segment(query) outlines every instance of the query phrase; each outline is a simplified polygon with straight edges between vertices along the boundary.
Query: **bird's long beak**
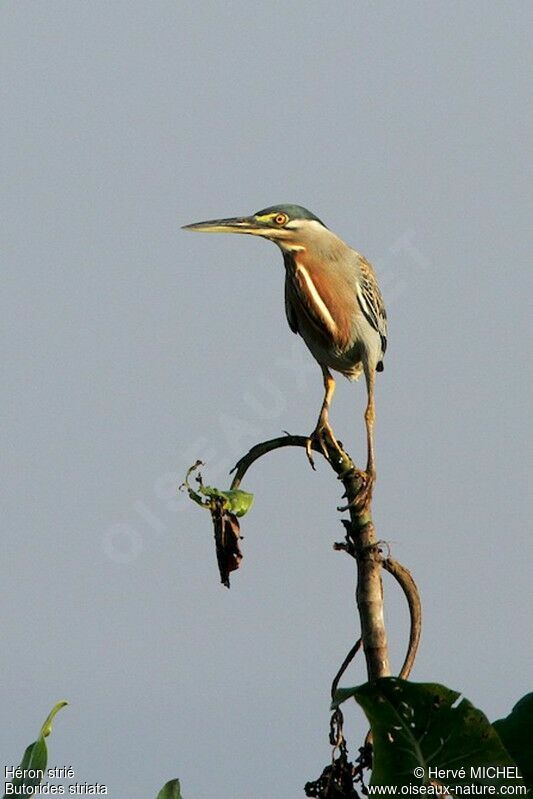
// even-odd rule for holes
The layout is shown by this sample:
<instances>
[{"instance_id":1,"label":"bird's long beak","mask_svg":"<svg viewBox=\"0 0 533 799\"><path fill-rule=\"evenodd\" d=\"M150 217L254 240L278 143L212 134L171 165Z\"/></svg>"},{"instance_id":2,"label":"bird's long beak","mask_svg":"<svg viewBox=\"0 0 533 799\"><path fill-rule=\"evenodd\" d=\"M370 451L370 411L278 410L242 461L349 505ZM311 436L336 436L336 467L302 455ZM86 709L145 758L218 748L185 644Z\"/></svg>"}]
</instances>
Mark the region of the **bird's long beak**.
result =
<instances>
[{"instance_id":1,"label":"bird's long beak","mask_svg":"<svg viewBox=\"0 0 533 799\"><path fill-rule=\"evenodd\" d=\"M184 225L182 229L193 231L211 233L243 233L267 236L272 235L272 228L252 216L250 217L239 217L213 220Z\"/></svg>"}]
</instances>

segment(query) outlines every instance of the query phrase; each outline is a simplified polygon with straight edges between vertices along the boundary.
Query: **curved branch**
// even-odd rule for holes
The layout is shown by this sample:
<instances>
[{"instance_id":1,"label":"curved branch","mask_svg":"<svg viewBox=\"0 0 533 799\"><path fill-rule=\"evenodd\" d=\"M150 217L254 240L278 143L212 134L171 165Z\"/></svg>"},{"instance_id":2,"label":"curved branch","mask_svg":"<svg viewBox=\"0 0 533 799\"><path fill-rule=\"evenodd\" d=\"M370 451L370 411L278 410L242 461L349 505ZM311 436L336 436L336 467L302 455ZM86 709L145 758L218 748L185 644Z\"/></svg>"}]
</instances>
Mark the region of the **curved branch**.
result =
<instances>
[{"instance_id":1,"label":"curved branch","mask_svg":"<svg viewBox=\"0 0 533 799\"><path fill-rule=\"evenodd\" d=\"M305 448L309 437L287 434L286 435L260 443L251 448L236 464L231 473L235 472L231 485L231 489L235 489L239 488L242 480L251 465L262 456L270 452L280 448L291 446L301 447ZM312 449L323 454L316 441L312 441Z\"/></svg>"},{"instance_id":2,"label":"curved branch","mask_svg":"<svg viewBox=\"0 0 533 799\"><path fill-rule=\"evenodd\" d=\"M362 645L362 640L360 637L355 643L345 658L332 683L331 690L331 697L334 701L335 696L340 680Z\"/></svg>"},{"instance_id":3,"label":"curved branch","mask_svg":"<svg viewBox=\"0 0 533 799\"><path fill-rule=\"evenodd\" d=\"M357 505L357 501L360 491L364 488L363 473L357 469L353 461L339 442L334 443L328 439L325 443L325 452L315 439L311 439L311 449L322 454L343 484L345 489L343 496L347 498L348 502L346 506L337 508L341 511L348 510L355 529L360 530L371 521L370 507ZM236 464L230 473L236 472L231 484L231 489L238 489L247 471L254 462L264 455L277 449L292 446L306 448L310 437L286 433L285 435L259 443L250 449Z\"/></svg>"},{"instance_id":4,"label":"curved branch","mask_svg":"<svg viewBox=\"0 0 533 799\"><path fill-rule=\"evenodd\" d=\"M421 624L422 614L421 601L417 586L410 572L397 561L390 558L386 558L382 560L383 568L391 574L397 580L405 595L409 607L410 617L410 632L408 650L402 667L399 676L402 679L407 679L412 669L416 656L420 640L421 632Z\"/></svg>"}]
</instances>

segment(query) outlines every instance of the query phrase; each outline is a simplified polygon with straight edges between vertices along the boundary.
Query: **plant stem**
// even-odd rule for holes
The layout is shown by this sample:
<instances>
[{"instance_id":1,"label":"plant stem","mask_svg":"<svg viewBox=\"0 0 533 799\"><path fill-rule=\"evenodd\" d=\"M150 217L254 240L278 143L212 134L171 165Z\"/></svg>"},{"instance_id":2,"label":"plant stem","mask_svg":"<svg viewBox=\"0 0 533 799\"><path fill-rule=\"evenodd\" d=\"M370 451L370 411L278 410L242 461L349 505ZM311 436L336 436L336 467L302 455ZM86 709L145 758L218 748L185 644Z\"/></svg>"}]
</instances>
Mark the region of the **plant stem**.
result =
<instances>
[{"instance_id":1,"label":"plant stem","mask_svg":"<svg viewBox=\"0 0 533 799\"><path fill-rule=\"evenodd\" d=\"M361 474L343 448L337 449L332 442L326 442L327 460L343 484L350 517L345 523L347 534L347 548L357 561L357 581L356 598L361 627L361 636L366 660L368 679L371 680L390 675L386 632L383 614L383 595L381 575L382 557L371 516L371 504L367 503L363 510L356 504L362 485ZM306 447L307 437L287 435L258 444L239 460L234 469L235 475L231 488L238 488L249 467L259 458L272 451L287 446ZM313 440L313 450L321 452L320 447Z\"/></svg>"}]
</instances>

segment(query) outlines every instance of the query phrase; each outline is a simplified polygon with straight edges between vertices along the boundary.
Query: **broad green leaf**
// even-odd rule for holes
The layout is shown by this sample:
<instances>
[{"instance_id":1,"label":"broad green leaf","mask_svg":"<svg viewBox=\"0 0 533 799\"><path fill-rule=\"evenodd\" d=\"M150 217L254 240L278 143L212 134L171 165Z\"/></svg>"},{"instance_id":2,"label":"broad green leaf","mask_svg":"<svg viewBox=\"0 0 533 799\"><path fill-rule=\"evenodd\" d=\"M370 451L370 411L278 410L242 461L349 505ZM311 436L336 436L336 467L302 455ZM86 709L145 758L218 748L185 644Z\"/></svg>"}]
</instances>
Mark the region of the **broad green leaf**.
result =
<instances>
[{"instance_id":1,"label":"broad green leaf","mask_svg":"<svg viewBox=\"0 0 533 799\"><path fill-rule=\"evenodd\" d=\"M166 783L165 785L158 794L156 799L183 799L180 789L180 784L178 779L174 779Z\"/></svg>"},{"instance_id":2,"label":"broad green leaf","mask_svg":"<svg viewBox=\"0 0 533 799\"><path fill-rule=\"evenodd\" d=\"M250 509L254 500L254 495L239 489L232 489L225 491L220 490L215 488L205 487L204 491L206 495L214 498L219 497L225 498L226 502L224 509L239 517L244 516Z\"/></svg>"},{"instance_id":3,"label":"broad green leaf","mask_svg":"<svg viewBox=\"0 0 533 799\"><path fill-rule=\"evenodd\" d=\"M224 510L238 517L244 516L250 509L254 500L254 495L239 489L235 489L221 490L215 487L207 486L203 484L201 475L199 471L196 480L198 484L197 490L193 489L189 481L190 476L203 465L201 461L198 461L188 469L184 482L180 488L186 490L193 501L200 506L213 511L217 508L217 501L222 500L222 506Z\"/></svg>"},{"instance_id":4,"label":"broad green leaf","mask_svg":"<svg viewBox=\"0 0 533 799\"><path fill-rule=\"evenodd\" d=\"M12 781L12 785L17 787L22 786L36 786L41 782L42 776L40 772L44 772L47 765L47 748L44 738L41 734L38 739L27 747L25 751L21 762L18 768L24 772L20 777L15 777Z\"/></svg>"},{"instance_id":5,"label":"broad green leaf","mask_svg":"<svg viewBox=\"0 0 533 799\"><path fill-rule=\"evenodd\" d=\"M223 500L222 505L223 509L239 517L244 516L252 506L254 499L254 495L239 489L232 489L225 491L209 486L202 486L196 491L188 487L188 492L191 499L199 505L208 509L214 509L216 500Z\"/></svg>"},{"instance_id":6,"label":"broad green leaf","mask_svg":"<svg viewBox=\"0 0 533 799\"><path fill-rule=\"evenodd\" d=\"M495 721L493 725L507 750L520 769L524 780L530 789L533 789L533 693L528 693L514 707L512 711L506 718Z\"/></svg>"},{"instance_id":7,"label":"broad green leaf","mask_svg":"<svg viewBox=\"0 0 533 799\"><path fill-rule=\"evenodd\" d=\"M395 678L383 678L356 688L337 690L334 702L335 707L350 697L354 698L363 709L371 725L374 749L371 785L401 785L439 783L446 786L450 795L461 795L461 789L454 792L454 786L462 786L464 793L483 793L467 786L495 786L493 796L508 795L501 792L502 786L523 786L515 764L509 756L496 732L483 714L457 692L438 684L415 684ZM496 767L505 769L498 774L489 770ZM420 776L414 774L415 768L421 769Z\"/></svg>"},{"instance_id":8,"label":"broad green leaf","mask_svg":"<svg viewBox=\"0 0 533 799\"><path fill-rule=\"evenodd\" d=\"M38 786L43 778L47 765L47 749L45 738L49 736L51 732L53 719L60 709L69 703L63 700L55 705L42 726L38 739L27 747L25 751L19 767L21 775L14 778L10 784L15 788L23 787L25 788ZM9 795L6 792L3 799Z\"/></svg>"}]
</instances>

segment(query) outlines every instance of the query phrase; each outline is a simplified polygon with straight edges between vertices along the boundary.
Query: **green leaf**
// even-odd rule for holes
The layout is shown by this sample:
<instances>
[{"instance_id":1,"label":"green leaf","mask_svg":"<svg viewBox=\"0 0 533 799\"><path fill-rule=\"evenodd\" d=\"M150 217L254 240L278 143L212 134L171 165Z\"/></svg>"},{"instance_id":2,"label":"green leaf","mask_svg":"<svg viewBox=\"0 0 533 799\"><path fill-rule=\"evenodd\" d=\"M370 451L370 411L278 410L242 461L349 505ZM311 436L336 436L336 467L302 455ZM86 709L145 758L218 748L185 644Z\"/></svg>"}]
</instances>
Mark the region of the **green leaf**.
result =
<instances>
[{"instance_id":1,"label":"green leaf","mask_svg":"<svg viewBox=\"0 0 533 799\"><path fill-rule=\"evenodd\" d=\"M507 750L517 764L528 787L533 790L533 693L528 693L514 707L512 711L506 718L495 721L493 725Z\"/></svg>"},{"instance_id":2,"label":"green leaf","mask_svg":"<svg viewBox=\"0 0 533 799\"><path fill-rule=\"evenodd\" d=\"M244 516L250 509L254 500L254 495L239 489L231 489L226 491L205 487L205 493L213 497L222 497L226 499L227 503L224 508L238 517Z\"/></svg>"},{"instance_id":3,"label":"green leaf","mask_svg":"<svg viewBox=\"0 0 533 799\"><path fill-rule=\"evenodd\" d=\"M52 730L52 723L55 717L60 710L69 703L65 700L61 700L55 705L45 721L41 729L40 735L44 738L48 737Z\"/></svg>"},{"instance_id":4,"label":"green leaf","mask_svg":"<svg viewBox=\"0 0 533 799\"><path fill-rule=\"evenodd\" d=\"M254 495L239 489L235 489L221 490L217 488L204 485L202 479L201 475L198 471L203 464L199 460L188 469L184 482L180 487L181 490L186 490L193 501L197 504L211 511L215 511L222 503L222 509L238 517L244 516L250 509L254 500ZM199 488L195 491L190 484L189 479L194 472L198 472L196 479Z\"/></svg>"},{"instance_id":5,"label":"green leaf","mask_svg":"<svg viewBox=\"0 0 533 799\"><path fill-rule=\"evenodd\" d=\"M201 486L196 492L189 488L188 492L191 499L201 506L211 510L215 509L215 504L217 500L222 500L222 505L223 509L239 517L244 516L252 506L254 499L254 495L239 489L231 489L224 491L214 487L206 486Z\"/></svg>"},{"instance_id":6,"label":"green leaf","mask_svg":"<svg viewBox=\"0 0 533 799\"><path fill-rule=\"evenodd\" d=\"M42 726L38 739L27 747L25 751L19 767L20 775L15 777L10 784L14 787L35 787L39 785L46 771L48 754L45 739L50 733L52 728L52 722L55 716L61 708L68 704L66 701L61 701L55 705ZM9 795L6 792L3 799Z\"/></svg>"},{"instance_id":7,"label":"green leaf","mask_svg":"<svg viewBox=\"0 0 533 799\"><path fill-rule=\"evenodd\" d=\"M183 799L180 789L180 784L178 779L174 779L166 783L165 785L158 794L156 799Z\"/></svg>"},{"instance_id":8,"label":"green leaf","mask_svg":"<svg viewBox=\"0 0 533 799\"><path fill-rule=\"evenodd\" d=\"M454 786L462 786L464 796L466 786L495 786L494 796L505 795L499 790L503 785L516 787L523 784L515 765L504 748L497 734L482 712L477 709L457 692L438 684L415 684L395 678L383 678L359 687L337 691L334 702L335 707L350 697L354 698L363 709L371 725L374 749L371 785L420 785L436 782L447 786L449 795L459 795L461 790L454 792ZM510 767L499 775L495 772L485 772L483 768ZM414 768L422 769L420 778L414 775Z\"/></svg>"},{"instance_id":9,"label":"green leaf","mask_svg":"<svg viewBox=\"0 0 533 799\"><path fill-rule=\"evenodd\" d=\"M28 746L25 751L19 767L24 773L19 777L15 777L12 781L12 786L36 786L41 782L42 776L39 772L44 772L47 765L47 747L43 736L39 736L37 740Z\"/></svg>"}]
</instances>

